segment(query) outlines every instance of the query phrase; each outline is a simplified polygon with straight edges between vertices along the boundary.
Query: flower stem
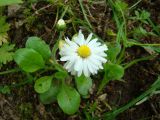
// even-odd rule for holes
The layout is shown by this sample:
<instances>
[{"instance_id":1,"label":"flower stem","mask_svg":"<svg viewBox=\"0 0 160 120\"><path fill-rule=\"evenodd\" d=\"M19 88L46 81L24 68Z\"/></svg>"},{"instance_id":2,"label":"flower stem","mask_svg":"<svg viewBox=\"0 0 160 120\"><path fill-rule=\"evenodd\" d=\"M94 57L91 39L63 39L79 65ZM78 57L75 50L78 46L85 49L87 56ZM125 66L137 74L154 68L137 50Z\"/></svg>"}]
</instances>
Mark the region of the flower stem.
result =
<instances>
[{"instance_id":1,"label":"flower stem","mask_svg":"<svg viewBox=\"0 0 160 120\"><path fill-rule=\"evenodd\" d=\"M15 68L10 70L0 72L0 75L3 75L16 72L20 71L20 69L19 68Z\"/></svg>"}]
</instances>

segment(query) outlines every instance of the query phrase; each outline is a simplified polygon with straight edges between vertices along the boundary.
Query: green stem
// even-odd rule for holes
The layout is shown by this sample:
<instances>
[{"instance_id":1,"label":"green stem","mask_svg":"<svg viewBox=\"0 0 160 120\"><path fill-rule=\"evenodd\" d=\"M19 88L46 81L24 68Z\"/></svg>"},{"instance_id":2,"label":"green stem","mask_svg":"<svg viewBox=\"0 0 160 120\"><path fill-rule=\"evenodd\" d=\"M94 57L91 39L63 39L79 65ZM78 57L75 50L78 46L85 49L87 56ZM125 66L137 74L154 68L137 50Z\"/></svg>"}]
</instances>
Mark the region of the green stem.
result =
<instances>
[{"instance_id":1,"label":"green stem","mask_svg":"<svg viewBox=\"0 0 160 120\"><path fill-rule=\"evenodd\" d=\"M127 44L139 46L160 46L160 44L143 44L141 43L129 42L127 40Z\"/></svg>"},{"instance_id":2,"label":"green stem","mask_svg":"<svg viewBox=\"0 0 160 120\"><path fill-rule=\"evenodd\" d=\"M105 72L104 75L103 79L100 84L98 90L97 95L98 95L109 81L110 81L107 76L108 73ZM104 72L105 70L106 72L106 67L104 67Z\"/></svg>"},{"instance_id":3,"label":"green stem","mask_svg":"<svg viewBox=\"0 0 160 120\"><path fill-rule=\"evenodd\" d=\"M29 79L27 80L26 80L22 82L15 84L11 85L12 88L19 87L20 87L27 84L32 82L34 80Z\"/></svg>"},{"instance_id":4,"label":"green stem","mask_svg":"<svg viewBox=\"0 0 160 120\"><path fill-rule=\"evenodd\" d=\"M64 11L60 17L62 19L67 11L69 7L70 6L66 6L64 10Z\"/></svg>"},{"instance_id":5,"label":"green stem","mask_svg":"<svg viewBox=\"0 0 160 120\"><path fill-rule=\"evenodd\" d=\"M125 15L122 9L121 8L120 6L119 8L122 18L121 18L117 15L117 11L114 9L116 9L115 4L112 0L108 0L109 3L113 11L114 17L115 22L116 20L116 24L118 31L118 33L116 38L116 42L120 44L121 43L123 44L123 48L121 52L117 61L118 65L119 64L123 61L124 54L125 52L125 48L127 47L127 31L126 20Z\"/></svg>"},{"instance_id":6,"label":"green stem","mask_svg":"<svg viewBox=\"0 0 160 120\"><path fill-rule=\"evenodd\" d=\"M140 0L138 1L130 7L129 8L130 11L132 9L139 4L142 0Z\"/></svg>"},{"instance_id":7,"label":"green stem","mask_svg":"<svg viewBox=\"0 0 160 120\"><path fill-rule=\"evenodd\" d=\"M19 68L15 68L15 69L8 70L6 71L0 72L0 75L3 75L16 72L20 71L20 69Z\"/></svg>"},{"instance_id":8,"label":"green stem","mask_svg":"<svg viewBox=\"0 0 160 120\"><path fill-rule=\"evenodd\" d=\"M87 22L89 27L92 29L92 26L89 21L87 17L86 12L83 6L82 1L83 0L78 0L80 4L80 6L82 10L82 12L86 21Z\"/></svg>"},{"instance_id":9,"label":"green stem","mask_svg":"<svg viewBox=\"0 0 160 120\"><path fill-rule=\"evenodd\" d=\"M145 57L137 59L136 59L128 63L124 66L124 69L126 69L139 62L142 61L148 60L154 58L152 57L156 57L152 55L150 56Z\"/></svg>"},{"instance_id":10,"label":"green stem","mask_svg":"<svg viewBox=\"0 0 160 120\"><path fill-rule=\"evenodd\" d=\"M26 73L26 79L23 81L22 82L10 85L11 88L20 87L27 84L31 83L38 78L34 77L33 79L32 75L31 75L28 73Z\"/></svg>"},{"instance_id":11,"label":"green stem","mask_svg":"<svg viewBox=\"0 0 160 120\"><path fill-rule=\"evenodd\" d=\"M123 59L125 52L125 47L124 45L119 56L118 61L117 59L117 64L120 64L123 60Z\"/></svg>"},{"instance_id":12,"label":"green stem","mask_svg":"<svg viewBox=\"0 0 160 120\"><path fill-rule=\"evenodd\" d=\"M154 31L159 35L160 35L160 31L159 30L154 24L149 17L148 19L147 19L149 23L153 28Z\"/></svg>"}]
</instances>

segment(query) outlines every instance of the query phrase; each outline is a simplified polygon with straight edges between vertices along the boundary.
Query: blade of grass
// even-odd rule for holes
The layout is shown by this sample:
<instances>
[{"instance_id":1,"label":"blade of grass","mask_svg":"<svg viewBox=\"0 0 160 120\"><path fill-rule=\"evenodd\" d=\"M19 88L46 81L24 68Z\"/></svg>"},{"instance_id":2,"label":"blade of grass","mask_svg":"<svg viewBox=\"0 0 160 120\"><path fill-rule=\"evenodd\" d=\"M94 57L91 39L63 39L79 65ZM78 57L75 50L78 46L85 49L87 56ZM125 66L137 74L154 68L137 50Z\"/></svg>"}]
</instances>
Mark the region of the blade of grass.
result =
<instances>
[{"instance_id":1,"label":"blade of grass","mask_svg":"<svg viewBox=\"0 0 160 120\"><path fill-rule=\"evenodd\" d=\"M130 7L129 6L129 10L130 10L136 7L142 0L140 0L138 1Z\"/></svg>"},{"instance_id":2,"label":"blade of grass","mask_svg":"<svg viewBox=\"0 0 160 120\"><path fill-rule=\"evenodd\" d=\"M159 35L160 35L160 31L159 30L156 26L152 21L151 19L148 19L148 21L153 28L154 31Z\"/></svg>"},{"instance_id":3,"label":"blade of grass","mask_svg":"<svg viewBox=\"0 0 160 120\"><path fill-rule=\"evenodd\" d=\"M112 9L114 17L114 21L115 20L118 31L116 39L116 42L120 43L118 44L122 43L123 44L122 49L119 56L117 60L117 63L119 64L123 61L124 53L125 53L125 49L128 45L127 44L128 39L127 41L127 31L126 20L125 15L123 11L120 7L118 9L120 10L120 14L119 16L119 12L116 11L116 7L114 2L112 0L106 0L106 3L108 2Z\"/></svg>"},{"instance_id":4,"label":"blade of grass","mask_svg":"<svg viewBox=\"0 0 160 120\"><path fill-rule=\"evenodd\" d=\"M140 58L133 60L125 65L124 68L125 69L126 69L132 66L133 65L138 63L139 62L149 60L155 57L154 55L150 55L152 56L148 56L146 57Z\"/></svg>"},{"instance_id":5,"label":"blade of grass","mask_svg":"<svg viewBox=\"0 0 160 120\"><path fill-rule=\"evenodd\" d=\"M104 114L103 117L104 118L108 120L114 120L116 116L125 111L131 107L135 105L136 105L136 103L140 101L146 97L151 94L155 91L157 90L155 89L160 89L160 75L157 80L151 85L150 89L149 89L141 94L140 96L134 99L127 104L122 107L120 107L120 108L110 112Z\"/></svg>"},{"instance_id":6,"label":"blade of grass","mask_svg":"<svg viewBox=\"0 0 160 120\"><path fill-rule=\"evenodd\" d=\"M155 44L157 43L153 44L147 44L146 42L146 44L134 42L131 42L127 41L127 44L131 46L133 45L140 46L160 46L160 44Z\"/></svg>"},{"instance_id":7,"label":"blade of grass","mask_svg":"<svg viewBox=\"0 0 160 120\"><path fill-rule=\"evenodd\" d=\"M83 6L82 1L83 0L78 0L80 4L80 6L82 10L82 12L86 21L87 22L89 27L90 27L91 30L92 28L92 26L87 17L86 12Z\"/></svg>"}]
</instances>

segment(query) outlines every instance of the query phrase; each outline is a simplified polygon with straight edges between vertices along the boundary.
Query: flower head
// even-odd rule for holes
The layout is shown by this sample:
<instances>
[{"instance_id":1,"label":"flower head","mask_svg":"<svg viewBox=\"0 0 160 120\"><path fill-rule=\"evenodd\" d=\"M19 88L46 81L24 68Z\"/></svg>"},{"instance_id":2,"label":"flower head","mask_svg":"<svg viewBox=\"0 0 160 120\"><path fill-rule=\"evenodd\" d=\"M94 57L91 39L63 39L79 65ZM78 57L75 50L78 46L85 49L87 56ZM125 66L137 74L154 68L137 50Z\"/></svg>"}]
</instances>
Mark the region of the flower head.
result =
<instances>
[{"instance_id":1,"label":"flower head","mask_svg":"<svg viewBox=\"0 0 160 120\"><path fill-rule=\"evenodd\" d=\"M74 37L73 41L71 41L67 38L66 37L65 42L63 45L60 50L61 59L59 60L67 62L64 65L65 69L66 69L74 75L78 75L79 76L83 74L87 77L91 75L92 74L97 74L98 70L103 68L102 64L107 62L107 60L105 57L108 55L104 52L109 49L107 47L105 44L103 46L100 42L99 43L97 38L92 39L92 32L85 40L84 36L80 30L77 36Z\"/></svg>"}]
</instances>

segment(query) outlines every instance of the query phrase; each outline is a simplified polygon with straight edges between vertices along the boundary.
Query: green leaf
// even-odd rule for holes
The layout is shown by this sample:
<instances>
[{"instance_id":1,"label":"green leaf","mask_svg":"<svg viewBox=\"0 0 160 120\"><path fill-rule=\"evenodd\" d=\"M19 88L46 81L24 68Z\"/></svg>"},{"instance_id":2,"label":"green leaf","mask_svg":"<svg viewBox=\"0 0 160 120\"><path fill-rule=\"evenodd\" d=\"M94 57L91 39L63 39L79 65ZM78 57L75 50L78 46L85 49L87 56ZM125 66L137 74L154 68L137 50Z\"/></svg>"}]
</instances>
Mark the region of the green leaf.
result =
<instances>
[{"instance_id":1,"label":"green leaf","mask_svg":"<svg viewBox=\"0 0 160 120\"><path fill-rule=\"evenodd\" d=\"M138 27L133 30L133 35L135 39L137 37L140 38L148 35L148 32L141 26Z\"/></svg>"},{"instance_id":2,"label":"green leaf","mask_svg":"<svg viewBox=\"0 0 160 120\"><path fill-rule=\"evenodd\" d=\"M38 52L40 54L41 54L44 59L47 60L50 58L51 54L51 52L49 46L40 38L33 36L35 37L29 37L26 43L26 47L29 48L31 48Z\"/></svg>"},{"instance_id":3,"label":"green leaf","mask_svg":"<svg viewBox=\"0 0 160 120\"><path fill-rule=\"evenodd\" d=\"M122 78L124 74L124 68L121 66L117 64L110 63L106 63L105 66L105 70L106 76L104 76L108 78L106 79L113 80L118 80Z\"/></svg>"},{"instance_id":4,"label":"green leaf","mask_svg":"<svg viewBox=\"0 0 160 120\"><path fill-rule=\"evenodd\" d=\"M114 63L118 54L120 53L121 49L121 45L117 43L117 44L112 45L114 44L109 44L108 46L109 48L107 52L107 56L108 60L109 60Z\"/></svg>"},{"instance_id":5,"label":"green leaf","mask_svg":"<svg viewBox=\"0 0 160 120\"><path fill-rule=\"evenodd\" d=\"M0 33L0 46L3 44L7 44L8 42L8 34L6 33Z\"/></svg>"},{"instance_id":6,"label":"green leaf","mask_svg":"<svg viewBox=\"0 0 160 120\"><path fill-rule=\"evenodd\" d=\"M135 14L137 16L131 17L130 16L131 19L139 21L143 23L148 24L148 21L150 17L150 13L144 10L141 10L137 11L136 9Z\"/></svg>"},{"instance_id":7,"label":"green leaf","mask_svg":"<svg viewBox=\"0 0 160 120\"><path fill-rule=\"evenodd\" d=\"M121 11L119 12L126 11L128 8L128 4L125 2L121 0L116 0L115 4L114 4L117 11Z\"/></svg>"},{"instance_id":8,"label":"green leaf","mask_svg":"<svg viewBox=\"0 0 160 120\"><path fill-rule=\"evenodd\" d=\"M58 103L60 107L64 112L65 113L70 115L75 113L78 109L80 105L80 96L78 92L73 88L65 85L63 85L57 97Z\"/></svg>"},{"instance_id":9,"label":"green leaf","mask_svg":"<svg viewBox=\"0 0 160 120\"><path fill-rule=\"evenodd\" d=\"M58 63L54 63L54 66L56 70L63 73L66 73L68 75L67 71L63 67L61 64L58 64ZM54 62L54 61L53 61Z\"/></svg>"},{"instance_id":10,"label":"green leaf","mask_svg":"<svg viewBox=\"0 0 160 120\"><path fill-rule=\"evenodd\" d=\"M158 53L160 53L160 46L149 46L147 47L154 51Z\"/></svg>"},{"instance_id":11,"label":"green leaf","mask_svg":"<svg viewBox=\"0 0 160 120\"><path fill-rule=\"evenodd\" d=\"M14 48L15 45L11 44L12 45L5 44L4 43L0 49L0 64L6 64L8 62L13 60L13 56L14 54L15 53L11 52Z\"/></svg>"},{"instance_id":12,"label":"green leaf","mask_svg":"<svg viewBox=\"0 0 160 120\"><path fill-rule=\"evenodd\" d=\"M106 63L104 66L104 73L105 71L104 77L99 87L98 92L99 93L110 80L118 80L122 78L124 74L124 68L121 66L117 64L110 63Z\"/></svg>"},{"instance_id":13,"label":"green leaf","mask_svg":"<svg viewBox=\"0 0 160 120\"><path fill-rule=\"evenodd\" d=\"M21 0L0 0L0 6L4 6L9 5L21 3L24 1Z\"/></svg>"},{"instance_id":14,"label":"green leaf","mask_svg":"<svg viewBox=\"0 0 160 120\"><path fill-rule=\"evenodd\" d=\"M49 89L49 90L39 95L40 101L44 104L49 104L55 101L57 97L58 91L59 93L59 85L55 82L54 82Z\"/></svg>"},{"instance_id":15,"label":"green leaf","mask_svg":"<svg viewBox=\"0 0 160 120\"><path fill-rule=\"evenodd\" d=\"M36 80L34 87L35 91L38 93L43 93L49 90L51 86L52 82L52 78L54 77L50 76L45 76L43 77L42 77Z\"/></svg>"},{"instance_id":16,"label":"green leaf","mask_svg":"<svg viewBox=\"0 0 160 120\"><path fill-rule=\"evenodd\" d=\"M44 68L45 64L43 59L41 55L39 53L32 49L26 48L22 48L20 49L15 52L14 59L15 61L24 71L29 72L34 72L40 69Z\"/></svg>"},{"instance_id":17,"label":"green leaf","mask_svg":"<svg viewBox=\"0 0 160 120\"><path fill-rule=\"evenodd\" d=\"M6 24L6 17L5 16L1 16L0 19L0 29L1 27L0 32L0 46L5 43L8 43L8 36L7 32L10 28L10 26L7 22Z\"/></svg>"},{"instance_id":18,"label":"green leaf","mask_svg":"<svg viewBox=\"0 0 160 120\"><path fill-rule=\"evenodd\" d=\"M158 53L160 53L160 47L152 47L152 49L153 49Z\"/></svg>"},{"instance_id":19,"label":"green leaf","mask_svg":"<svg viewBox=\"0 0 160 120\"><path fill-rule=\"evenodd\" d=\"M55 78L59 80L59 79L62 80L67 78L68 76L69 75L65 72L59 71L61 72L56 72L54 75Z\"/></svg>"},{"instance_id":20,"label":"green leaf","mask_svg":"<svg viewBox=\"0 0 160 120\"><path fill-rule=\"evenodd\" d=\"M149 35L151 36L155 36L157 35L152 32L149 32L145 30L142 26L138 26L140 27L134 28L135 29L131 32L133 32L133 35L134 39L138 39L138 40L145 36L145 37Z\"/></svg>"},{"instance_id":21,"label":"green leaf","mask_svg":"<svg viewBox=\"0 0 160 120\"><path fill-rule=\"evenodd\" d=\"M9 30L10 26L6 21L6 17L5 16L1 16L0 19L0 26L1 30L0 28L0 33L5 33ZM1 3L1 0L0 1Z\"/></svg>"},{"instance_id":22,"label":"green leaf","mask_svg":"<svg viewBox=\"0 0 160 120\"><path fill-rule=\"evenodd\" d=\"M83 75L79 77L75 77L76 85L78 90L81 95L86 96L87 95L89 90L92 86L92 79L91 78L87 78Z\"/></svg>"},{"instance_id":23,"label":"green leaf","mask_svg":"<svg viewBox=\"0 0 160 120\"><path fill-rule=\"evenodd\" d=\"M154 55L155 55L157 51L157 54L159 52L160 54L160 47L156 46L158 47L154 46L142 46L149 54ZM158 52L158 50L159 50L159 51Z\"/></svg>"},{"instance_id":24,"label":"green leaf","mask_svg":"<svg viewBox=\"0 0 160 120\"><path fill-rule=\"evenodd\" d=\"M6 86L0 86L0 92L4 94L10 94L11 91L9 86L5 85Z\"/></svg>"},{"instance_id":25,"label":"green leaf","mask_svg":"<svg viewBox=\"0 0 160 120\"><path fill-rule=\"evenodd\" d=\"M112 36L116 36L116 32L115 34L114 31L111 29L107 29L106 31L107 35Z\"/></svg>"},{"instance_id":26,"label":"green leaf","mask_svg":"<svg viewBox=\"0 0 160 120\"><path fill-rule=\"evenodd\" d=\"M145 20L146 18L146 20L150 17L150 13L148 11L142 10L140 15L139 18Z\"/></svg>"}]
</instances>

